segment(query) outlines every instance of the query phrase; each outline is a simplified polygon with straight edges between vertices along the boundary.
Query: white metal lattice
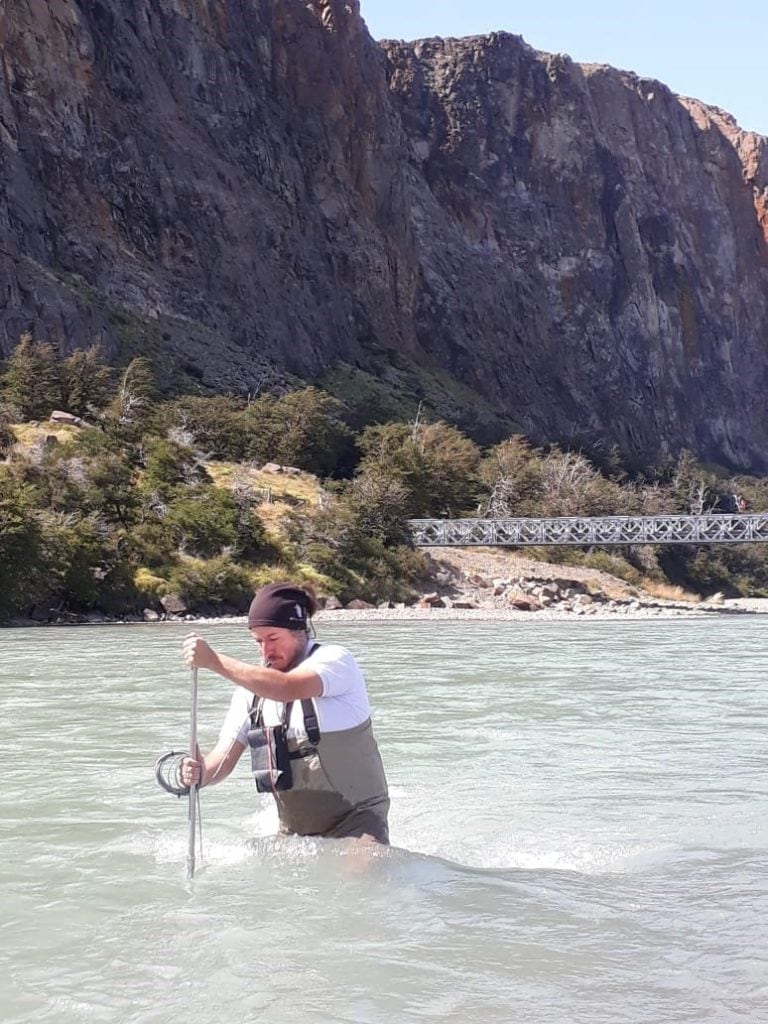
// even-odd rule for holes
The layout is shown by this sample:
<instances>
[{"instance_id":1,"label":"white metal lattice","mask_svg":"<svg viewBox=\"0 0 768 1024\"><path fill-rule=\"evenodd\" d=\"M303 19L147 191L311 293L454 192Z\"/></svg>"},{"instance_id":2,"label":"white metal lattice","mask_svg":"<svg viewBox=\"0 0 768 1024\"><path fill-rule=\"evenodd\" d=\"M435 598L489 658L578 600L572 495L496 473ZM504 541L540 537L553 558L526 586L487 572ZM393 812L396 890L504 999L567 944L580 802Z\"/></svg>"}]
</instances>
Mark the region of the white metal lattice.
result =
<instances>
[{"instance_id":1,"label":"white metal lattice","mask_svg":"<svg viewBox=\"0 0 768 1024\"><path fill-rule=\"evenodd\" d=\"M556 545L598 546L649 544L719 544L768 542L768 513L755 514L689 515L645 517L586 517L446 520L430 519L410 520L413 543L418 547L441 546L548 546Z\"/></svg>"}]
</instances>

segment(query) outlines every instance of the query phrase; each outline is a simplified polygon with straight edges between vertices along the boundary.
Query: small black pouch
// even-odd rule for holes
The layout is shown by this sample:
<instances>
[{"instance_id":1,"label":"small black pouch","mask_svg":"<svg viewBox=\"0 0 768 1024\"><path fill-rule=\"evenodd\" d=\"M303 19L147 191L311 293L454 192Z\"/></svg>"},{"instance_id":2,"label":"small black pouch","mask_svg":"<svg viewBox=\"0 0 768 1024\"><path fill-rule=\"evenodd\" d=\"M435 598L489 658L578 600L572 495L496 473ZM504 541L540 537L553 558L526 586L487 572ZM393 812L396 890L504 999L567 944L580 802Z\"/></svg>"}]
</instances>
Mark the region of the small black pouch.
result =
<instances>
[{"instance_id":1,"label":"small black pouch","mask_svg":"<svg viewBox=\"0 0 768 1024\"><path fill-rule=\"evenodd\" d=\"M267 793L292 789L293 783L291 761L287 740L287 726L281 723L277 726L269 726L257 725L247 733L247 737L250 748L252 769L258 793Z\"/></svg>"}]
</instances>

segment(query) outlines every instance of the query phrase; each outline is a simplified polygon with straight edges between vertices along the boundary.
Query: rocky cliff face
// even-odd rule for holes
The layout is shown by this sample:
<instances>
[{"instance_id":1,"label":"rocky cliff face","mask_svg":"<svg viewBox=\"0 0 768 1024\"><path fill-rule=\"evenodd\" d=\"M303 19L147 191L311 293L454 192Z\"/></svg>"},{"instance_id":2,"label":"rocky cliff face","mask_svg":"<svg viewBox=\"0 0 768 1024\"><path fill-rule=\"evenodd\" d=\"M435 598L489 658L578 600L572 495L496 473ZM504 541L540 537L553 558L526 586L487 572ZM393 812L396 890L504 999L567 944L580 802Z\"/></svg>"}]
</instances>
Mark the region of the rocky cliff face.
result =
<instances>
[{"instance_id":1,"label":"rocky cliff face","mask_svg":"<svg viewBox=\"0 0 768 1024\"><path fill-rule=\"evenodd\" d=\"M277 374L364 383L368 372L464 421L493 411L537 438L618 445L642 462L687 445L707 459L760 470L768 467L768 351L768 158L765 139L741 132L724 113L674 96L663 86L603 67L587 67L533 51L516 36L374 44L354 0L17 0L0 11L3 74L0 80L0 294L2 298L0 345L6 354L27 326L67 348L100 340L111 357L146 351L169 373L179 371L210 388L253 390Z\"/></svg>"}]
</instances>

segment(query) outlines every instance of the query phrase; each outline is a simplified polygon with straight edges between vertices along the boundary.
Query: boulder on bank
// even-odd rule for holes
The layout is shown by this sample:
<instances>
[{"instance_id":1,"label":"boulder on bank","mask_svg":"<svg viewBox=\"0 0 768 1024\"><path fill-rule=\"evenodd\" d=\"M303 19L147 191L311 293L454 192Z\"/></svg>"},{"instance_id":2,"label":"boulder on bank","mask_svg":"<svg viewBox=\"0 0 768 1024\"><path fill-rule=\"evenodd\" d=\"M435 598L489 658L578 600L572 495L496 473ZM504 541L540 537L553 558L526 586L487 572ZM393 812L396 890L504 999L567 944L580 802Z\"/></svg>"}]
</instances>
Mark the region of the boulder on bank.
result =
<instances>
[{"instance_id":1,"label":"boulder on bank","mask_svg":"<svg viewBox=\"0 0 768 1024\"><path fill-rule=\"evenodd\" d=\"M530 612L540 610L541 606L539 603L529 598L516 595L511 595L509 602L510 606L516 609L516 610Z\"/></svg>"},{"instance_id":2,"label":"boulder on bank","mask_svg":"<svg viewBox=\"0 0 768 1024\"><path fill-rule=\"evenodd\" d=\"M302 471L296 467L286 466L272 462L269 462L264 464L261 468L262 473L293 475L294 476L301 475Z\"/></svg>"},{"instance_id":3,"label":"boulder on bank","mask_svg":"<svg viewBox=\"0 0 768 1024\"><path fill-rule=\"evenodd\" d=\"M53 423L64 424L80 427L84 427L85 423L81 418L65 411L59 410L55 410L50 415L49 422Z\"/></svg>"},{"instance_id":4,"label":"boulder on bank","mask_svg":"<svg viewBox=\"0 0 768 1024\"><path fill-rule=\"evenodd\" d=\"M160 602L167 614L176 616L185 614L190 610L179 594L171 593L160 598Z\"/></svg>"}]
</instances>

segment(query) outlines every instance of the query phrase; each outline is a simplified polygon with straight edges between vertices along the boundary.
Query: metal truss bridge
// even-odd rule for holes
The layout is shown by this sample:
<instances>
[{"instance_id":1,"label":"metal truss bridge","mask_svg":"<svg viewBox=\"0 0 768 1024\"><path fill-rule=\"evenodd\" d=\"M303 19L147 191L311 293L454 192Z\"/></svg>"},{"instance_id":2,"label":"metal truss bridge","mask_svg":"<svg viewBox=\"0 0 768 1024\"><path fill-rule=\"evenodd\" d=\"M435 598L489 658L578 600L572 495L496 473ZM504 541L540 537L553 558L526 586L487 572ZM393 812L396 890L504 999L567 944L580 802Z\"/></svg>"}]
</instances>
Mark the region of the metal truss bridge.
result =
<instances>
[{"instance_id":1,"label":"metal truss bridge","mask_svg":"<svg viewBox=\"0 0 768 1024\"><path fill-rule=\"evenodd\" d=\"M437 519L419 519L409 521L413 540L416 547L451 546L607 546L653 544L722 544L768 542L768 513L755 514L739 514L593 517L468 519L443 520Z\"/></svg>"}]
</instances>

